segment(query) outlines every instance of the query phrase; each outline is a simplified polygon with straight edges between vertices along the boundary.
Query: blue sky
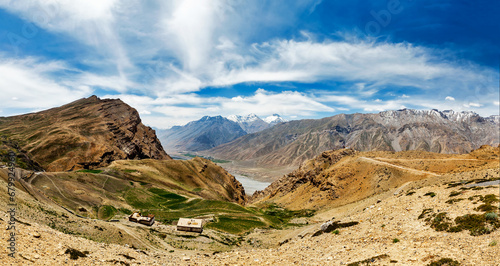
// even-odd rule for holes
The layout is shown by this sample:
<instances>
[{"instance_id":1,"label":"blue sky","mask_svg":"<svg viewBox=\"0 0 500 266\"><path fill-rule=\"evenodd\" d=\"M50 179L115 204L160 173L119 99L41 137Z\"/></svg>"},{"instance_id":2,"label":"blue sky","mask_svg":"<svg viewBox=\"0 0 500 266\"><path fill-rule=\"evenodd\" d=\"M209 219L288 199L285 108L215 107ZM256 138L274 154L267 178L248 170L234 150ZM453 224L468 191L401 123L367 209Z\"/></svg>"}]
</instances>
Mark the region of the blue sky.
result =
<instances>
[{"instance_id":1,"label":"blue sky","mask_svg":"<svg viewBox=\"0 0 500 266\"><path fill-rule=\"evenodd\" d=\"M47 109L95 94L102 98L119 98L137 109L146 124L159 128L181 125L206 115L256 114L262 117L277 113L288 119L318 118L342 113L375 112L405 108L473 111L485 116L499 114L499 109L500 1L433 0L339 1L329 0L267 1L203 0L161 1L118 0L44 0L18 1L0 0L0 117Z\"/></svg>"}]
</instances>

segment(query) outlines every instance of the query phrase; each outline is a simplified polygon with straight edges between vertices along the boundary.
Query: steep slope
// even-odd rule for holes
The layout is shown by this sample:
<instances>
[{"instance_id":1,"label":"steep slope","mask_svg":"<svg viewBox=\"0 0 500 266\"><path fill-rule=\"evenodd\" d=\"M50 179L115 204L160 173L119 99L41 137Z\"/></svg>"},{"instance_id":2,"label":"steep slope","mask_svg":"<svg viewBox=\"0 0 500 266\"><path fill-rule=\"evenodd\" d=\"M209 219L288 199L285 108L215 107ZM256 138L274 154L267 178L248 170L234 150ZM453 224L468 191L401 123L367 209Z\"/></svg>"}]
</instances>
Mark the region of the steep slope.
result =
<instances>
[{"instance_id":1,"label":"steep slope","mask_svg":"<svg viewBox=\"0 0 500 266\"><path fill-rule=\"evenodd\" d=\"M242 185L222 168L208 160L198 157L188 161L172 160L154 160L150 159L138 160L120 160L112 162L110 166L93 171L25 173L26 178L19 181L29 193L41 202L56 203L80 215L94 218L98 217L98 211L105 206L112 206L116 209L122 208L131 209L154 207L163 195L171 195L172 199L177 199L181 195L190 198L199 198L210 200L233 202L243 205L247 199ZM7 175L0 175L5 180Z\"/></svg>"},{"instance_id":2,"label":"steep slope","mask_svg":"<svg viewBox=\"0 0 500 266\"><path fill-rule=\"evenodd\" d=\"M380 194L389 190L399 187L408 182L439 176L444 174L486 169L499 169L500 147L495 148L485 145L469 154L459 155L440 154L421 151L383 152L360 152L350 149L346 149L324 152L319 156L304 163L300 168L276 181L263 191L255 192L251 200L253 202L273 202L292 209L312 208L317 209L344 205L361 200L370 196Z\"/></svg>"},{"instance_id":3,"label":"steep slope","mask_svg":"<svg viewBox=\"0 0 500 266\"><path fill-rule=\"evenodd\" d=\"M306 160L310 159L324 151L338 148L347 147L362 151L380 150L391 151L418 150L429 151L441 153L466 153L484 144L497 144L499 140L499 126L498 119L494 117L484 118L472 112L462 112L427 110L403 110L382 112L377 114L342 114L317 120L301 120L282 123L260 132L242 137L205 152L207 154L222 159L246 161L251 160L260 165L278 166L283 165L298 165Z\"/></svg>"},{"instance_id":4,"label":"steep slope","mask_svg":"<svg viewBox=\"0 0 500 266\"><path fill-rule=\"evenodd\" d=\"M164 151L153 129L142 124L138 112L118 99L100 99L94 96L62 106L44 111L17 116L0 118L0 134L3 144L3 149L14 147L37 165L48 171L64 171L105 166L115 160L124 159L143 159L147 158L160 159L171 159Z\"/></svg>"},{"instance_id":5,"label":"steep slope","mask_svg":"<svg viewBox=\"0 0 500 266\"><path fill-rule=\"evenodd\" d=\"M249 134L261 131L270 127L269 123L263 120L256 115L254 114L250 114L246 116L232 115L227 117L227 120L228 119L235 122L239 124L242 129L247 133Z\"/></svg>"},{"instance_id":6,"label":"steep slope","mask_svg":"<svg viewBox=\"0 0 500 266\"><path fill-rule=\"evenodd\" d=\"M159 135L162 143L168 150L183 151L195 151L206 150L231 141L247 133L236 123L221 116L212 117L206 116L199 120L191 122L183 126L175 126L170 129L162 131Z\"/></svg>"}]
</instances>

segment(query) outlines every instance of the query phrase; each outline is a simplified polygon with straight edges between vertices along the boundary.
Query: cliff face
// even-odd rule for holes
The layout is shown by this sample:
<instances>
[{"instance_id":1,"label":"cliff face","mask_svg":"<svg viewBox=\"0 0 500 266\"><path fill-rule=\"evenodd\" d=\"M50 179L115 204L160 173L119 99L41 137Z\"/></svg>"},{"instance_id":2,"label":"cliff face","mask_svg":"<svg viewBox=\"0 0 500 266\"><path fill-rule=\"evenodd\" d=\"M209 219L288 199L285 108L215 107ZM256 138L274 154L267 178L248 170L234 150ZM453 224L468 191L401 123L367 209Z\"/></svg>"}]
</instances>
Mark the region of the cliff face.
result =
<instances>
[{"instance_id":1,"label":"cliff face","mask_svg":"<svg viewBox=\"0 0 500 266\"><path fill-rule=\"evenodd\" d=\"M47 171L64 171L81 169L85 168L90 169L105 166L116 160L123 159L171 159L163 149L153 129L142 124L138 112L120 100L110 99L101 100L96 95L63 106L36 113L17 116L0 118L0 135L5 143L16 143L18 150L30 158Z\"/></svg>"}]
</instances>

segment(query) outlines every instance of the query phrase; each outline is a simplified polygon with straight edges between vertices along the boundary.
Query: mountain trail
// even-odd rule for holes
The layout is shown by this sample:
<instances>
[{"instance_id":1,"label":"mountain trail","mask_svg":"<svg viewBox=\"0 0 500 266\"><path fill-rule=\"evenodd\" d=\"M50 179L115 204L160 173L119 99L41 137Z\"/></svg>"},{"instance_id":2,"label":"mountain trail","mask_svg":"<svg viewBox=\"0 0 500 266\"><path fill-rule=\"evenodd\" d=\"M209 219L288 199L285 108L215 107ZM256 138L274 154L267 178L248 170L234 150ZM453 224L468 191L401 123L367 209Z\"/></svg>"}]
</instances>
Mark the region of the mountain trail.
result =
<instances>
[{"instance_id":1,"label":"mountain trail","mask_svg":"<svg viewBox=\"0 0 500 266\"><path fill-rule=\"evenodd\" d=\"M436 176L440 176L437 174L432 172L420 170L415 169L397 165L371 158L365 157L359 157L360 160L364 160L364 161L376 164L383 165L391 167L396 168L410 172L414 173L415 174L425 175Z\"/></svg>"}]
</instances>

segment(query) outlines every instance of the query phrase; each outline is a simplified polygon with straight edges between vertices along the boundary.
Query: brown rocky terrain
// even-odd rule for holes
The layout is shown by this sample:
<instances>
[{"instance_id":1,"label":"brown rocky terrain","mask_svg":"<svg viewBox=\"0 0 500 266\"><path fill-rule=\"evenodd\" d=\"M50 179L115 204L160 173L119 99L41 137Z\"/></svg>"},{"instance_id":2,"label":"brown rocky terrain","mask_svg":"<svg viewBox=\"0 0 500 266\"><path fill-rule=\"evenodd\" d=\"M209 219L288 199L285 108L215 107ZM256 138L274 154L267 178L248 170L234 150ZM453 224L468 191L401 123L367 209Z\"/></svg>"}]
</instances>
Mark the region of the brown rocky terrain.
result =
<instances>
[{"instance_id":1,"label":"brown rocky terrain","mask_svg":"<svg viewBox=\"0 0 500 266\"><path fill-rule=\"evenodd\" d=\"M500 231L491 225L498 224L498 216L486 219L485 231L475 231L474 227L466 226L460 230L440 229L435 225L452 224L466 217L487 217L483 208L485 199L492 198L493 212L498 213L498 184L473 187L477 182L500 178L499 163L474 166L466 163L472 158L495 158L497 148L484 147L457 160L451 156L443 159L445 165L454 164L457 170L449 173L431 175L422 179L408 182L398 187L391 187L385 192L348 204L336 207L326 206L314 216L306 219L307 224L283 229L256 229L244 237L239 246L233 245L229 251L214 253L203 248L203 242L194 242L196 234L184 236L184 246L172 246L156 236L154 232L168 233L175 229L167 225L160 225L144 230L127 222L111 223L98 220L83 220L68 214L66 220L77 226L105 234L113 231L119 238L130 239L119 244L108 244L109 240L103 239L95 242L69 232L63 233L41 224L39 216L47 212L37 212L39 204L23 192L18 193L17 199L20 203L17 244L18 252L15 259L8 257L5 249L0 250L0 258L5 265L218 265L357 265L354 263L376 265L427 265L433 262L451 260L464 265L500 265L499 251ZM328 233L319 233L324 222L330 220L337 221L346 225ZM6 210L6 183L0 179L0 209ZM440 155L425 153L420 160L433 160ZM2 227L7 225L8 215L2 211L0 215ZM392 161L414 156L410 154L402 155L392 154ZM2 230L0 236L4 244L8 238L8 230ZM71 258L72 249L82 252L82 257ZM60 216L61 210L46 208Z\"/></svg>"},{"instance_id":2,"label":"brown rocky terrain","mask_svg":"<svg viewBox=\"0 0 500 266\"><path fill-rule=\"evenodd\" d=\"M360 151L399 151L416 150L450 154L456 154L467 153L484 145L498 145L500 138L499 131L500 121L498 116L482 117L472 112L463 112L428 110L416 110L405 109L394 111L387 111L376 114L343 114L316 120L298 120L279 124L269 129L253 134L243 136L230 142L201 153L221 159L239 161L252 161L257 166L287 166L292 165L297 167L306 160L311 159L325 151L347 147Z\"/></svg>"},{"instance_id":3,"label":"brown rocky terrain","mask_svg":"<svg viewBox=\"0 0 500 266\"><path fill-rule=\"evenodd\" d=\"M163 149L153 129L142 124L138 112L118 99L99 99L95 95L63 106L39 112L10 117L0 117L0 149L4 155L7 149L16 150L19 154L18 165L31 169L44 169L51 172L84 169L91 169L106 166L115 160L126 159L171 159Z\"/></svg>"},{"instance_id":4,"label":"brown rocky terrain","mask_svg":"<svg viewBox=\"0 0 500 266\"><path fill-rule=\"evenodd\" d=\"M329 206L339 206L358 201L373 195L382 193L411 181L416 181L448 173L462 172L474 169L485 169L498 167L499 160L499 147L494 148L486 145L465 155L456 155L433 153L421 151L387 152L382 151L374 152L360 152L350 149L346 149L324 152L319 156L306 162L298 169L274 182L263 191L255 192L251 200L253 202L263 202L270 201L292 209L308 208L319 209Z\"/></svg>"}]
</instances>

